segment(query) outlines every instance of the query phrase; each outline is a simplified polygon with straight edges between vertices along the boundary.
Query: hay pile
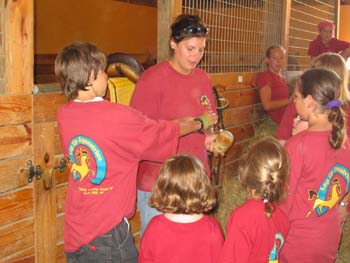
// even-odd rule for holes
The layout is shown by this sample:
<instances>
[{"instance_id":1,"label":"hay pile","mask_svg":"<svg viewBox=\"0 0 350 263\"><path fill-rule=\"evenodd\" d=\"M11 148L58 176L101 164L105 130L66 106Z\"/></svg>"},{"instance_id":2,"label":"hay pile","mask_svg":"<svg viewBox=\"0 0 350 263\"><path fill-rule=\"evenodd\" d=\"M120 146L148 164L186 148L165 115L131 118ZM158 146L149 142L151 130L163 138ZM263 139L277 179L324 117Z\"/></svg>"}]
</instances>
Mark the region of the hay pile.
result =
<instances>
[{"instance_id":1,"label":"hay pile","mask_svg":"<svg viewBox=\"0 0 350 263\"><path fill-rule=\"evenodd\" d=\"M226 224L231 212L238 206L242 204L246 201L247 197L246 191L241 185L237 177L230 176L225 176L222 182L222 186L219 192L218 197L219 205L217 210L215 211L214 216L220 223L225 234L226 231Z\"/></svg>"},{"instance_id":2,"label":"hay pile","mask_svg":"<svg viewBox=\"0 0 350 263\"><path fill-rule=\"evenodd\" d=\"M342 232L343 234L338 253L338 257L336 261L336 263L348 263L350 262L350 258L349 239L349 217L348 219L343 226L343 230Z\"/></svg>"}]
</instances>

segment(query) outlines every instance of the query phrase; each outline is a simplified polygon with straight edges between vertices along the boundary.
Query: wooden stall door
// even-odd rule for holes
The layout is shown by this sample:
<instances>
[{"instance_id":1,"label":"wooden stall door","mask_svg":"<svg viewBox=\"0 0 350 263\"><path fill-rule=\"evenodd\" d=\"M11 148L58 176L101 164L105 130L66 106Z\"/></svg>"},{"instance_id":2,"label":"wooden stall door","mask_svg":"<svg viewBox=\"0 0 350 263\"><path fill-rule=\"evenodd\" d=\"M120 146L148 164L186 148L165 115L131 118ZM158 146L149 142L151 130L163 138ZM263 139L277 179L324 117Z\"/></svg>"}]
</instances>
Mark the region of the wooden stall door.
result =
<instances>
[{"instance_id":1,"label":"wooden stall door","mask_svg":"<svg viewBox=\"0 0 350 263\"><path fill-rule=\"evenodd\" d=\"M57 107L66 101L61 93L38 93L33 96L33 59L34 55L33 40L33 0L18 1L14 0L0 0L1 35L0 56L1 61L0 74L0 212L0 262L24 262L29 263L33 262L46 263L65 262L63 251L63 217L65 189L67 177L66 172L53 171L52 188L49 188L49 175L52 168L57 165L61 157L57 134L57 126L55 118ZM40 175L40 179L34 176L32 181L28 181L29 168L28 161L32 162L34 174ZM43 183L45 176L46 182L46 190ZM38 164L43 172L39 173Z\"/></svg>"},{"instance_id":2,"label":"wooden stall door","mask_svg":"<svg viewBox=\"0 0 350 263\"><path fill-rule=\"evenodd\" d=\"M63 232L64 210L68 173L68 169L62 166L60 162L63 158L58 136L58 132L56 118L56 114L58 107L66 102L66 100L61 92L53 92L43 93L39 88L39 93L33 96L33 143L35 164L41 166L44 173L40 180L35 180L35 226L37 257L36 262L66 262L63 247Z\"/></svg>"}]
</instances>

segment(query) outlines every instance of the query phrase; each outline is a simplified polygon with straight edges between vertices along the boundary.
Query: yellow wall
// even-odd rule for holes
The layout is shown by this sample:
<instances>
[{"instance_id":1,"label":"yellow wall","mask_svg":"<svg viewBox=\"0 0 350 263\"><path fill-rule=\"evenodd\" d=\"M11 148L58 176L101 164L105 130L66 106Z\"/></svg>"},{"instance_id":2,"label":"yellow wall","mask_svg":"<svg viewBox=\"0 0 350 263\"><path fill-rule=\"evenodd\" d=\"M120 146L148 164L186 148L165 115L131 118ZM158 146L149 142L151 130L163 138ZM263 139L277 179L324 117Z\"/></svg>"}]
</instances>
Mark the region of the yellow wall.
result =
<instances>
[{"instance_id":1,"label":"yellow wall","mask_svg":"<svg viewBox=\"0 0 350 263\"><path fill-rule=\"evenodd\" d=\"M156 55L157 37L157 9L155 8L138 5L134 5L111 0L35 0L34 42L35 46L35 54L56 53L60 51L64 45L76 40L93 42L95 44L106 53L121 52L134 54L150 52Z\"/></svg>"},{"instance_id":2,"label":"yellow wall","mask_svg":"<svg viewBox=\"0 0 350 263\"><path fill-rule=\"evenodd\" d=\"M339 39L347 41L350 41L350 5L342 5L340 8L339 30Z\"/></svg>"}]
</instances>

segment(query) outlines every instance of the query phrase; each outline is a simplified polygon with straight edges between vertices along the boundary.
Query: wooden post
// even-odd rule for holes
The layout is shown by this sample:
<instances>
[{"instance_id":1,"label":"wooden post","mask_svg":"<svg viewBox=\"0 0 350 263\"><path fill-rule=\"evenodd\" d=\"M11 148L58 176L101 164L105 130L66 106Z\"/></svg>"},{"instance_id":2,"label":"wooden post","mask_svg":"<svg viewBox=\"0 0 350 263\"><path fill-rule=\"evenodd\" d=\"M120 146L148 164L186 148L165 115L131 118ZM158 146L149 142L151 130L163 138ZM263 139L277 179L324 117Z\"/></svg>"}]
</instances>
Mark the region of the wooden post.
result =
<instances>
[{"instance_id":1,"label":"wooden post","mask_svg":"<svg viewBox=\"0 0 350 263\"><path fill-rule=\"evenodd\" d=\"M339 26L340 10L340 0L338 0L335 5L335 12L334 16L335 16L334 18L335 30L334 34L337 39L339 36Z\"/></svg>"},{"instance_id":2,"label":"wooden post","mask_svg":"<svg viewBox=\"0 0 350 263\"><path fill-rule=\"evenodd\" d=\"M33 70L34 52L33 43L34 29L33 0L20 1L10 0L5 1L4 28L5 35L4 40L6 58L5 56L6 77L5 92L7 95L13 94L30 94L33 86Z\"/></svg>"},{"instance_id":3,"label":"wooden post","mask_svg":"<svg viewBox=\"0 0 350 263\"><path fill-rule=\"evenodd\" d=\"M165 60L169 57L169 44L170 32L171 32L170 28L171 24L178 15L182 13L182 0L172 0L168 1L158 0L158 14L157 37L157 62Z\"/></svg>"},{"instance_id":4,"label":"wooden post","mask_svg":"<svg viewBox=\"0 0 350 263\"><path fill-rule=\"evenodd\" d=\"M283 1L283 10L282 25L281 40L281 44L286 50L285 58L283 68L286 69L287 69L288 59L287 60L288 56L289 38L289 29L290 25L291 7L291 0L285 0L287 1Z\"/></svg>"}]
</instances>

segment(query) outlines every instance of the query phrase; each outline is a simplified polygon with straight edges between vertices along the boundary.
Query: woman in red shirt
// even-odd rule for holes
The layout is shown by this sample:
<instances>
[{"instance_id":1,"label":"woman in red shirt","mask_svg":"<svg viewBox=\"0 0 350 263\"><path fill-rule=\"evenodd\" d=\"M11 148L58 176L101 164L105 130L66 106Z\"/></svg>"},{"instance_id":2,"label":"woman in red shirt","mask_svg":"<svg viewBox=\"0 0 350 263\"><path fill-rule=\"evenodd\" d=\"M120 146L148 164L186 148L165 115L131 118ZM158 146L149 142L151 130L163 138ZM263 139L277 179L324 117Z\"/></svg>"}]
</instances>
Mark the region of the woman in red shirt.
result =
<instances>
[{"instance_id":1,"label":"woman in red shirt","mask_svg":"<svg viewBox=\"0 0 350 263\"><path fill-rule=\"evenodd\" d=\"M334 29L335 27L333 23L328 21L323 21L318 24L318 29L319 33L316 39L309 43L308 55L312 58L316 57L321 54L328 52L340 53L346 61L350 55L350 43L345 41L339 40L333 37L334 33Z\"/></svg>"}]
</instances>

